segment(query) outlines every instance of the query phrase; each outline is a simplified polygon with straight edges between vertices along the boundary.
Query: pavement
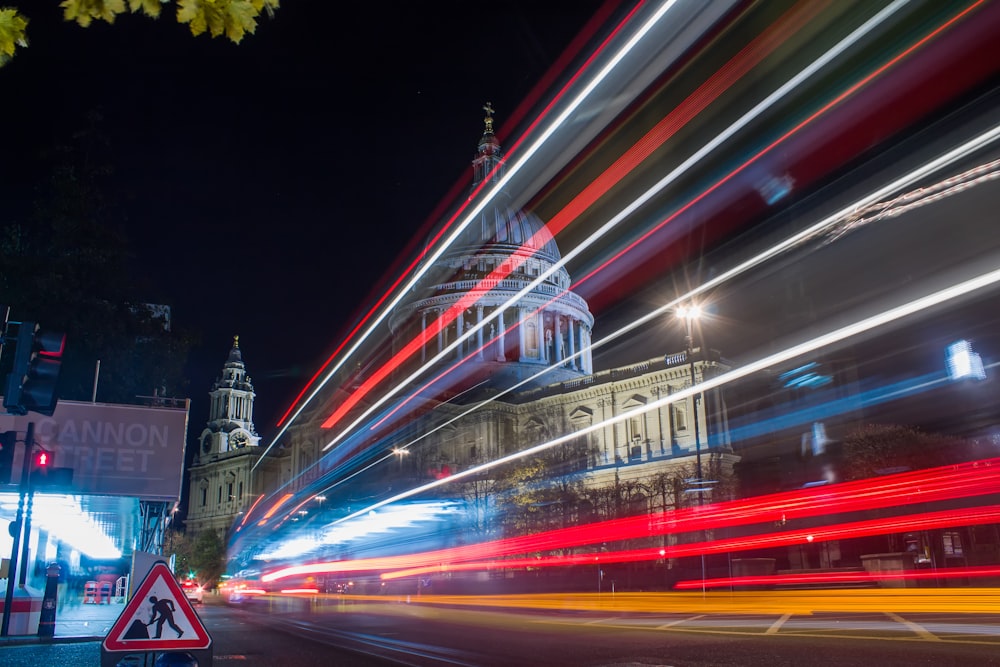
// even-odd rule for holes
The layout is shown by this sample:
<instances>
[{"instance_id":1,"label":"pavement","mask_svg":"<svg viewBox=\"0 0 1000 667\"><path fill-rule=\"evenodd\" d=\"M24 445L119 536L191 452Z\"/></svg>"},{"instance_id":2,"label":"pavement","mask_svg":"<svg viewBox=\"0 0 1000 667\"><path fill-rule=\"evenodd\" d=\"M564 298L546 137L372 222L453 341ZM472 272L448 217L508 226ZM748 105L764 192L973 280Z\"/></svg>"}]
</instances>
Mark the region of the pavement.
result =
<instances>
[{"instance_id":1,"label":"pavement","mask_svg":"<svg viewBox=\"0 0 1000 667\"><path fill-rule=\"evenodd\" d=\"M6 645L30 644L42 642L91 641L102 640L122 612L125 606L123 602L113 602L102 604L89 604L77 603L64 605L61 610L57 611L53 638L40 638L36 635L11 635L7 637L0 637L0 648Z\"/></svg>"},{"instance_id":2,"label":"pavement","mask_svg":"<svg viewBox=\"0 0 1000 667\"><path fill-rule=\"evenodd\" d=\"M4 667L45 667L49 665L64 667L90 666L97 667L100 663L100 649L101 643L126 606L122 601L102 604L85 604L81 603L67 604L57 612L53 637L39 637L35 634L0 637L0 664ZM221 597L206 595L205 604L224 604Z\"/></svg>"}]
</instances>

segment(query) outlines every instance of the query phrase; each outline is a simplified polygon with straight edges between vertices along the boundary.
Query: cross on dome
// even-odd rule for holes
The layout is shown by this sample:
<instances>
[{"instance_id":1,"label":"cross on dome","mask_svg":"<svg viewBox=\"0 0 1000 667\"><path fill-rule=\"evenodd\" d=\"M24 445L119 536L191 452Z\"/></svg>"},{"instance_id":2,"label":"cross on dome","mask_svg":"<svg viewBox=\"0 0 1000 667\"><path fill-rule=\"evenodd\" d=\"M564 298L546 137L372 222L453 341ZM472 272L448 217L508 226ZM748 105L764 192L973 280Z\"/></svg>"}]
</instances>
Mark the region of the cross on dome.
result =
<instances>
[{"instance_id":1,"label":"cross on dome","mask_svg":"<svg viewBox=\"0 0 1000 667\"><path fill-rule=\"evenodd\" d=\"M487 102L482 108L487 114L484 119L485 127L485 133L493 134L493 118L492 116L495 111L492 106L491 102Z\"/></svg>"}]
</instances>

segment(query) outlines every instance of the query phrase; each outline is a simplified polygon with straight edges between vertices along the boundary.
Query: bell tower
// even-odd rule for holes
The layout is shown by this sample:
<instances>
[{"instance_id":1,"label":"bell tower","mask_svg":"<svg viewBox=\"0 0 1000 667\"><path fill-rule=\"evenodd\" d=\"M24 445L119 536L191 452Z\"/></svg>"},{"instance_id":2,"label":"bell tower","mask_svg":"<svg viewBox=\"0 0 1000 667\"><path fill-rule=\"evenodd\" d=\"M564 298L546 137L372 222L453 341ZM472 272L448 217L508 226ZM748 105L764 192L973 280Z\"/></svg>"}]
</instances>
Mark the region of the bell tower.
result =
<instances>
[{"instance_id":1,"label":"bell tower","mask_svg":"<svg viewBox=\"0 0 1000 667\"><path fill-rule=\"evenodd\" d=\"M235 336L232 347L220 375L214 383L210 392L210 410L207 425L201 436L199 457L203 458L259 445L260 438L255 429L253 422L253 406L255 395L251 380L246 371L239 345L239 336Z\"/></svg>"},{"instance_id":2,"label":"bell tower","mask_svg":"<svg viewBox=\"0 0 1000 667\"><path fill-rule=\"evenodd\" d=\"M236 336L220 375L211 386L208 421L198 440L196 454L189 472L189 492L186 525L188 534L194 536L204 530L213 530L224 539L234 522L246 509L259 492L252 469L264 451L259 445L261 439L254 428L253 417L254 389L243 362L238 336Z\"/></svg>"}]
</instances>

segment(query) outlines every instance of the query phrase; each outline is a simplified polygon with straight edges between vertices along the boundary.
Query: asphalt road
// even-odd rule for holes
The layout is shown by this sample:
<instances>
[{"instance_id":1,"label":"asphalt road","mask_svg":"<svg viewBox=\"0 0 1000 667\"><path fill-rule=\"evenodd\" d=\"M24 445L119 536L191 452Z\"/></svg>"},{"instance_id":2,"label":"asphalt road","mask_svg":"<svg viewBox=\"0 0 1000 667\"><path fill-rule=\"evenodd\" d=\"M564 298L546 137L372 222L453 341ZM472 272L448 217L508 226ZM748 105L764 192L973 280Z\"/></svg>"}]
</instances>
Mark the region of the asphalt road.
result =
<instances>
[{"instance_id":1,"label":"asphalt road","mask_svg":"<svg viewBox=\"0 0 1000 667\"><path fill-rule=\"evenodd\" d=\"M560 610L482 609L422 605L405 599L374 603L333 597L323 600L270 601L239 607L207 605L198 610L213 639L215 666L236 665L243 667L424 665L629 667L645 665L679 667L779 667L805 664L868 667L1000 665L1000 609L998 615L865 613L767 614L650 614ZM99 665L100 643L86 641L46 644L0 645L0 663L6 667Z\"/></svg>"},{"instance_id":2,"label":"asphalt road","mask_svg":"<svg viewBox=\"0 0 1000 667\"><path fill-rule=\"evenodd\" d=\"M809 664L849 667L936 665L1000 665L1000 615L863 613L775 614L649 614L538 610L491 610L421 605L403 600L376 603L329 600L319 604L271 602L233 611L235 623L262 623L318 641L353 648L413 665L436 665L620 667L635 665L656 665L676 667L776 667Z\"/></svg>"}]
</instances>

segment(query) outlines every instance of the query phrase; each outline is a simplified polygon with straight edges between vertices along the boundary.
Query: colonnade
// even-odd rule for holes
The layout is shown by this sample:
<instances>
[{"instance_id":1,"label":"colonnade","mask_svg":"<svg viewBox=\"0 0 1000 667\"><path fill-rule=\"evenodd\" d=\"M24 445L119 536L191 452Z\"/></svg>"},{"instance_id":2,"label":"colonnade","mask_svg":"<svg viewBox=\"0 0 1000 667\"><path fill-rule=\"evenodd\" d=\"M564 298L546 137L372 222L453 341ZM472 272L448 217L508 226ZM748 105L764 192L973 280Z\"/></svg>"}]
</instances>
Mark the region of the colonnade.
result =
<instances>
[{"instance_id":1,"label":"colonnade","mask_svg":"<svg viewBox=\"0 0 1000 667\"><path fill-rule=\"evenodd\" d=\"M503 308L493 320L477 329L475 335L458 346L454 352L455 359L461 359L472 353L478 361L511 361L558 365L588 374L593 372L591 355L587 353L577 354L591 345L591 332L588 324L572 314L551 310L536 310L526 307ZM445 327L438 330L432 341L425 337L421 359L422 363L435 356L468 331L496 313L496 307L475 305ZM435 319L443 316L449 309L445 306L422 310L420 326L422 332L426 332Z\"/></svg>"}]
</instances>

